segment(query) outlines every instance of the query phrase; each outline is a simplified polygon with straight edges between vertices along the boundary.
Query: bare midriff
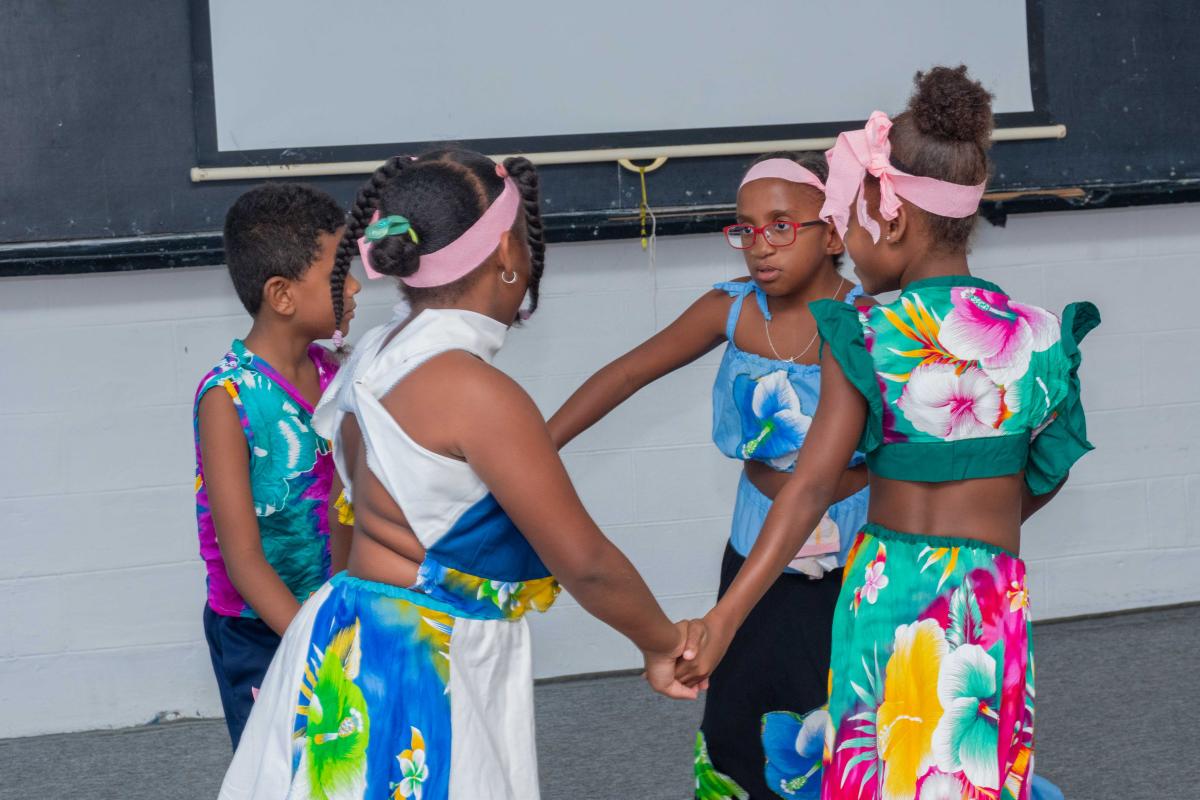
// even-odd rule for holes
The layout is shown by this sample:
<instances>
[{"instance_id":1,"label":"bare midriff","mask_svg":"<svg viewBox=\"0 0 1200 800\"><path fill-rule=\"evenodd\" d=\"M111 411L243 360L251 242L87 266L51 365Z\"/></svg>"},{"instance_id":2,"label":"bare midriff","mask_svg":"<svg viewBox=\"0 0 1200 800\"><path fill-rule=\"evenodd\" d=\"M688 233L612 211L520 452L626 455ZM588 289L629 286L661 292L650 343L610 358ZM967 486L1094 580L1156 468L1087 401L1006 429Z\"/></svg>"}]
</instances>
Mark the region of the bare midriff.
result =
<instances>
[{"instance_id":1,"label":"bare midriff","mask_svg":"<svg viewBox=\"0 0 1200 800\"><path fill-rule=\"evenodd\" d=\"M1020 473L1002 477L970 479L943 483L911 482L871 476L868 520L897 532L975 539L1019 554L1023 477ZM775 470L763 462L747 461L743 467L750 482L768 498L774 499L792 474ZM851 490L857 487L847 475Z\"/></svg>"},{"instance_id":2,"label":"bare midriff","mask_svg":"<svg viewBox=\"0 0 1200 800\"><path fill-rule=\"evenodd\" d=\"M347 415L342 424L340 443L354 488L353 500L355 525L347 566L348 575L400 587L411 587L416 581L419 567L425 556L425 551L398 505L367 465L360 432L353 415Z\"/></svg>"},{"instance_id":3,"label":"bare midriff","mask_svg":"<svg viewBox=\"0 0 1200 800\"><path fill-rule=\"evenodd\" d=\"M925 483L882 478L876 475L870 477L871 494L868 515L869 521L901 533L969 538L1000 547L1019 555L1023 488L1023 475L1019 473L1007 476L969 479L942 483Z\"/></svg>"}]
</instances>

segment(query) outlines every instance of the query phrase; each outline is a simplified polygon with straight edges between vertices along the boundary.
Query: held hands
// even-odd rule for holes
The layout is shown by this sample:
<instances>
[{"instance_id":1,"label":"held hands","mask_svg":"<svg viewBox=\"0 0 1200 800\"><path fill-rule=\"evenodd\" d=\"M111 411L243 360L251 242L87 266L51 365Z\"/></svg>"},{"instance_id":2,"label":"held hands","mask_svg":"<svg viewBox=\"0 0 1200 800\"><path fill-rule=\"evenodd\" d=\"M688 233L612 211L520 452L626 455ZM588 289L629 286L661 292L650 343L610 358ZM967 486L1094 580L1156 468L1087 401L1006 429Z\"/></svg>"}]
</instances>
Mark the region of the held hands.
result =
<instances>
[{"instance_id":1,"label":"held hands","mask_svg":"<svg viewBox=\"0 0 1200 800\"><path fill-rule=\"evenodd\" d=\"M707 680L694 682L686 686L676 678L679 664L687 662L698 654L701 644L706 638L703 621L697 620L676 622L678 637L677 646L670 653L657 653L643 652L645 667L644 677L654 690L670 698L695 700L700 690L707 688Z\"/></svg>"},{"instance_id":2,"label":"held hands","mask_svg":"<svg viewBox=\"0 0 1200 800\"><path fill-rule=\"evenodd\" d=\"M709 678L728 648L736 628L726 622L714 609L701 620L684 621L675 624L680 635L679 643L671 654L644 654L646 667L645 677L653 689L665 695L677 699L696 699L699 692L708 688Z\"/></svg>"},{"instance_id":3,"label":"held hands","mask_svg":"<svg viewBox=\"0 0 1200 800\"><path fill-rule=\"evenodd\" d=\"M724 656L736 631L736 627L727 623L715 608L702 619L689 622L689 638L685 649L695 652L692 658L678 658L673 679L685 688L706 689L710 676ZM699 635L694 640L693 633Z\"/></svg>"}]
</instances>

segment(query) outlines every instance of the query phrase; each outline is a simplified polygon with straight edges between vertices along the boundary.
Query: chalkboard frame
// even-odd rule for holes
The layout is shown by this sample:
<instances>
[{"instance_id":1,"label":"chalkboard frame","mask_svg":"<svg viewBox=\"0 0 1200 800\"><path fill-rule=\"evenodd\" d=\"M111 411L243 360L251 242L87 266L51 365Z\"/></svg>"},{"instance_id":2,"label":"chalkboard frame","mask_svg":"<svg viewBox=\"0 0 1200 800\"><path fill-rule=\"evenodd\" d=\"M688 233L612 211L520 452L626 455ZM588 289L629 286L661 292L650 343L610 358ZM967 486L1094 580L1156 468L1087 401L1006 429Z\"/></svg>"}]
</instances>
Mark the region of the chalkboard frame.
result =
<instances>
[{"instance_id":1,"label":"chalkboard frame","mask_svg":"<svg viewBox=\"0 0 1200 800\"><path fill-rule=\"evenodd\" d=\"M209 0L191 0L192 48L196 165L202 167L229 167L382 160L399 153L418 153L451 144L485 153L534 153L636 147L649 147L827 137L861 125L862 120L843 120L814 123L573 134L542 136L470 139L447 141L418 141L336 146L221 151L218 146ZM1025 0L1032 111L996 114L996 127L1018 127L1044 125L1052 123L1046 104L1043 0ZM580 212L595 210L581 207Z\"/></svg>"},{"instance_id":2,"label":"chalkboard frame","mask_svg":"<svg viewBox=\"0 0 1200 800\"><path fill-rule=\"evenodd\" d=\"M225 261L220 231L199 233L0 245L0 278L101 273L224 265ZM1037 213L1091 209L1108 209L1200 202L1200 184L1171 181L1094 187L1078 198L1066 198L1048 193L1032 192L1010 200L983 200L979 214L990 223L1003 228L1010 214ZM636 215L628 212L616 217L605 212L582 215L546 215L547 239L549 243L632 239L640 234ZM666 216L658 222L657 235L714 234L735 220L732 206Z\"/></svg>"},{"instance_id":3,"label":"chalkboard frame","mask_svg":"<svg viewBox=\"0 0 1200 800\"><path fill-rule=\"evenodd\" d=\"M196 155L192 44L195 0L168 0L142 8L135 21L114 19L112 10L98 5L84 13L28 2L24 21L45 8L43 27L17 41L3 37L21 26L0 28L6 56L24 59L24 86L62 85L65 91L48 95L36 90L23 99L36 106L9 117L6 131L17 145L0 152L0 168L7 180L0 202L15 199L0 217L0 228L11 236L0 243L0 278L211 266L224 263L219 226L228 204L255 181L191 182L188 173ZM1121 0L1100 0L1084 9L1029 0L1031 52L1044 54L1046 68L1031 73L1053 121L1068 126L1066 139L1002 142L993 151L994 173L979 213L991 223L1003 225L1010 214L1200 203L1200 148L1190 130L1200 109L1200 52L1191 46L1190 22L1200 22L1200 10L1183 13L1168 0L1134 8ZM639 237L639 176L608 162L547 166L541 170L545 229L550 243L634 238ZM736 184L753 155L674 158L647 181L659 235L709 234L733 219ZM361 174L308 179L346 204L362 182ZM117 30L140 32L144 47L112 47Z\"/></svg>"}]
</instances>

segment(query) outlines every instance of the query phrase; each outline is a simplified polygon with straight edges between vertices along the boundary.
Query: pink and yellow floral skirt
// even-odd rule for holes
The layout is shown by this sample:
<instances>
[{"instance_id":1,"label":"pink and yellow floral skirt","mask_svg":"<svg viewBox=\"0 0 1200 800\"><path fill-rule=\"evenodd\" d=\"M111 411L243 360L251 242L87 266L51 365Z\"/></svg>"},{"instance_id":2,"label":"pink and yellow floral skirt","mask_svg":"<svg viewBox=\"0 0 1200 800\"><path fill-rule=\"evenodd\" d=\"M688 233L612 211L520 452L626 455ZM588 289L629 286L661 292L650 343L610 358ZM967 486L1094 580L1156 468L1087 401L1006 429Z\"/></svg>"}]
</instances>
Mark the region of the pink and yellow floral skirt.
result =
<instances>
[{"instance_id":1,"label":"pink and yellow floral skirt","mask_svg":"<svg viewBox=\"0 0 1200 800\"><path fill-rule=\"evenodd\" d=\"M802 717L784 712L765 715L763 731L768 785L782 797L860 800L1029 799L1033 769L1034 665L1024 562L1005 550L969 539L902 534L870 523L860 532L850 554L834 620L829 706Z\"/></svg>"}]
</instances>

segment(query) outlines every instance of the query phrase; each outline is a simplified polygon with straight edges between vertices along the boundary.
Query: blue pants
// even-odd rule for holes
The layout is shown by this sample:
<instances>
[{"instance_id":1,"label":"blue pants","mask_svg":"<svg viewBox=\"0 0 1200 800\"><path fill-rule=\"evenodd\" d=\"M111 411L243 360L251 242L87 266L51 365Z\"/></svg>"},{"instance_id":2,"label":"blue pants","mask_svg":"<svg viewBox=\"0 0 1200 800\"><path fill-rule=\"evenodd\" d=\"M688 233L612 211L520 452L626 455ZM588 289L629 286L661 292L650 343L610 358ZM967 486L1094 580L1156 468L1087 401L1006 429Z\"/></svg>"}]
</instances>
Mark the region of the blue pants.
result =
<instances>
[{"instance_id":1,"label":"blue pants","mask_svg":"<svg viewBox=\"0 0 1200 800\"><path fill-rule=\"evenodd\" d=\"M254 702L253 691L260 687L266 672L280 642L280 637L261 619L218 615L206 603L203 618L205 634L233 749L237 747Z\"/></svg>"}]
</instances>

